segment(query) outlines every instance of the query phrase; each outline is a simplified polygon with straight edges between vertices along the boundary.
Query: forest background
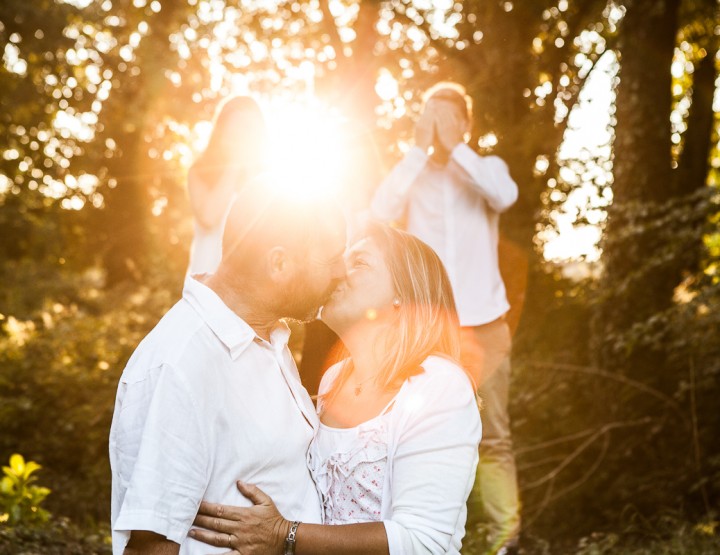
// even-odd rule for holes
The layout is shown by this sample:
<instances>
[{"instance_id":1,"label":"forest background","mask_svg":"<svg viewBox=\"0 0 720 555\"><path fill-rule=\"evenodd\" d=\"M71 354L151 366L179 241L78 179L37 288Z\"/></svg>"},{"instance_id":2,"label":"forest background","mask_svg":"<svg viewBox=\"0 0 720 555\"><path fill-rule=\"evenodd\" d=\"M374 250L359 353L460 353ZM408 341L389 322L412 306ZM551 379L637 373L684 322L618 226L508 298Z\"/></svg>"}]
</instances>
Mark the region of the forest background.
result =
<instances>
[{"instance_id":1,"label":"forest background","mask_svg":"<svg viewBox=\"0 0 720 555\"><path fill-rule=\"evenodd\" d=\"M442 78L462 82L475 101L472 147L504 158L520 188L519 202L503 216L501 253L516 325L511 411L522 493L525 553L717 553L720 485L720 219L719 83L720 5L716 0L383 0L3 0L0 4L0 100L0 462L12 460L0 491L0 553L106 553L110 486L107 439L118 377L132 350L180 295L192 228L185 188L186 172L219 99L239 91L263 97L312 98L346 119L386 170L410 143L423 89ZM590 80L599 71L607 72L611 96L606 127L594 148L573 148L573 112L585 101L593 110ZM585 231L590 247L552 253L549 244ZM18 481L35 478L17 497ZM375 174L368 170L365 183L372 189ZM466 552L473 553L474 534L469 535Z\"/></svg>"}]
</instances>

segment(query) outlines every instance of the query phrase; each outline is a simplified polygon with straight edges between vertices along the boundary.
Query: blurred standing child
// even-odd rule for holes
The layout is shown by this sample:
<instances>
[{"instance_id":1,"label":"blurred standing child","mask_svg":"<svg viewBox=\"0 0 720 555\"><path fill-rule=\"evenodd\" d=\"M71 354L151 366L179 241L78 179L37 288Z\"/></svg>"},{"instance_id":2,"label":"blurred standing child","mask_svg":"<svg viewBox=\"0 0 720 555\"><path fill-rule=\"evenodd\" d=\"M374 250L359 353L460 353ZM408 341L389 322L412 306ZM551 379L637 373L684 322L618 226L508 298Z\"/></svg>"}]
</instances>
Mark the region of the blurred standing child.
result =
<instances>
[{"instance_id":1,"label":"blurred standing child","mask_svg":"<svg viewBox=\"0 0 720 555\"><path fill-rule=\"evenodd\" d=\"M260 172L265 163L267 136L266 124L258 104L252 98L245 96L230 97L221 103L217 111L207 147L191 166L188 177L188 191L194 219L194 236L191 248L188 275L214 273L220 263L222 252L222 236L227 215L238 191Z\"/></svg>"}]
</instances>

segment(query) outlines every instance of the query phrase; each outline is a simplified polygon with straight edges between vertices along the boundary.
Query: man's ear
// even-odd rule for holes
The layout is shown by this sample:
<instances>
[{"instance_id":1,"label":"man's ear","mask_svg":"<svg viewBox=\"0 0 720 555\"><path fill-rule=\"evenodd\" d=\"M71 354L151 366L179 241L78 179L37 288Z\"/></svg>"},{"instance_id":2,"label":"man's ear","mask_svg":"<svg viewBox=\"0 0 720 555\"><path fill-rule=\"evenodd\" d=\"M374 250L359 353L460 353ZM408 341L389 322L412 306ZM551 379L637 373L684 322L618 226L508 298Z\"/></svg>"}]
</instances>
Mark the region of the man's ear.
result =
<instances>
[{"instance_id":1,"label":"man's ear","mask_svg":"<svg viewBox=\"0 0 720 555\"><path fill-rule=\"evenodd\" d=\"M282 283L287 282L292 274L293 268L293 261L289 253L285 247L277 246L269 250L266 255L266 267L268 276L272 281Z\"/></svg>"}]
</instances>

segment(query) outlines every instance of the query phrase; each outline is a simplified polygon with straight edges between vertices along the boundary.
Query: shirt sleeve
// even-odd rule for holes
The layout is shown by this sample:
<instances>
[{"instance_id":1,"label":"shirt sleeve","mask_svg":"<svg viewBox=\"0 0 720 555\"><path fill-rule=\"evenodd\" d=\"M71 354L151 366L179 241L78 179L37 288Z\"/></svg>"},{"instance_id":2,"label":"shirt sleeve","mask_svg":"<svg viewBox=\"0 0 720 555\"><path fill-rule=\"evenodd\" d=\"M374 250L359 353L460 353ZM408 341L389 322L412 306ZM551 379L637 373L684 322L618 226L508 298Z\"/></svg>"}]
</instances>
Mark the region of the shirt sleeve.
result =
<instances>
[{"instance_id":1,"label":"shirt sleeve","mask_svg":"<svg viewBox=\"0 0 720 555\"><path fill-rule=\"evenodd\" d=\"M413 184L427 164L428 158L427 154L418 147L413 147L405 156L392 170L382 182L375 193L370 205L370 216L376 219L387 222L400 219L402 216L407 202L408 194Z\"/></svg>"},{"instance_id":2,"label":"shirt sleeve","mask_svg":"<svg viewBox=\"0 0 720 555\"><path fill-rule=\"evenodd\" d=\"M499 213L503 212L515 203L518 197L518 188L509 173L508 168L504 161L496 156L481 156L476 153L465 143L459 143L452 152L451 160L460 167L469 178L469 184L480 193L492 209Z\"/></svg>"},{"instance_id":3,"label":"shirt sleeve","mask_svg":"<svg viewBox=\"0 0 720 555\"><path fill-rule=\"evenodd\" d=\"M429 377L419 391L413 391L401 408L410 412L398 437L392 472L390 518L384 521L391 555L407 553L420 554L444 554L450 550L453 537L464 524L465 505L474 480L481 434L480 417L476 399L468 379L459 368Z\"/></svg>"},{"instance_id":4,"label":"shirt sleeve","mask_svg":"<svg viewBox=\"0 0 720 555\"><path fill-rule=\"evenodd\" d=\"M114 447L119 465L119 478L126 489L113 530L128 539L131 530L152 531L178 543L184 542L209 481L210 448L207 444L207 433L200 424L201 413L190 390L171 367L163 366L154 370L150 377L134 383L121 385L125 388L123 403L117 418Z\"/></svg>"}]
</instances>

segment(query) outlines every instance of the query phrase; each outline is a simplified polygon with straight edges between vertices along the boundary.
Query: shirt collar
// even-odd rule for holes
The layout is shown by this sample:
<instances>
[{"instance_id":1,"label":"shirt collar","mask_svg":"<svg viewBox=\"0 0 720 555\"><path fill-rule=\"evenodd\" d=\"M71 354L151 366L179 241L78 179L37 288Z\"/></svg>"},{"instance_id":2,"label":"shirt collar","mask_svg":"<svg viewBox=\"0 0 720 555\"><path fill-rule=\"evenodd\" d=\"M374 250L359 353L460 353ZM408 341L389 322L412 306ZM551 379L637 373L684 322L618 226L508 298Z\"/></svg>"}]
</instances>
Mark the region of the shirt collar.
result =
<instances>
[{"instance_id":1,"label":"shirt collar","mask_svg":"<svg viewBox=\"0 0 720 555\"><path fill-rule=\"evenodd\" d=\"M227 306L213 290L189 275L184 282L183 297L194 309L218 338L228 349L233 360L237 359L254 340L262 341L253 328ZM290 331L287 325L282 321L270 332L270 344L274 350L279 351L284 349L289 339Z\"/></svg>"},{"instance_id":2,"label":"shirt collar","mask_svg":"<svg viewBox=\"0 0 720 555\"><path fill-rule=\"evenodd\" d=\"M291 332L289 327L284 321L280 320L270 333L270 345L276 352L280 352L284 350L288 343Z\"/></svg>"}]
</instances>

